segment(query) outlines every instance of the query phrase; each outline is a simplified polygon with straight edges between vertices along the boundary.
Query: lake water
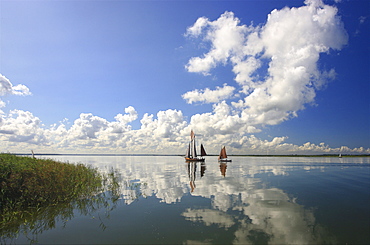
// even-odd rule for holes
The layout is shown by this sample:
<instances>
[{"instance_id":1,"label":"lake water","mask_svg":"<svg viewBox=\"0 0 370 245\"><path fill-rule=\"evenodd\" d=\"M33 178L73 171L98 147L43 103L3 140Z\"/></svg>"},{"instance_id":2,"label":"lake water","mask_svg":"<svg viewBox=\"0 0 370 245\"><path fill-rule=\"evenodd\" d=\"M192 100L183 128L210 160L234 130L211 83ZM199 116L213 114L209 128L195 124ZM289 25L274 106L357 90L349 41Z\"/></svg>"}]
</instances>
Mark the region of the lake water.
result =
<instances>
[{"instance_id":1,"label":"lake water","mask_svg":"<svg viewBox=\"0 0 370 245\"><path fill-rule=\"evenodd\" d=\"M55 217L43 219L37 228L24 226L24 232L20 232L15 238L9 239L3 238L1 242L18 244L34 242L44 244L235 244L370 244L370 158L355 157L351 158L321 157L232 157L232 162L225 164L217 163L217 157L207 156L205 163L185 163L183 158L176 156L60 156L47 157L57 160L90 164L106 172L113 168L121 174L120 182L121 186L118 199L111 198L105 202L86 204L82 206L69 208L69 215L57 213Z\"/></svg>"}]
</instances>

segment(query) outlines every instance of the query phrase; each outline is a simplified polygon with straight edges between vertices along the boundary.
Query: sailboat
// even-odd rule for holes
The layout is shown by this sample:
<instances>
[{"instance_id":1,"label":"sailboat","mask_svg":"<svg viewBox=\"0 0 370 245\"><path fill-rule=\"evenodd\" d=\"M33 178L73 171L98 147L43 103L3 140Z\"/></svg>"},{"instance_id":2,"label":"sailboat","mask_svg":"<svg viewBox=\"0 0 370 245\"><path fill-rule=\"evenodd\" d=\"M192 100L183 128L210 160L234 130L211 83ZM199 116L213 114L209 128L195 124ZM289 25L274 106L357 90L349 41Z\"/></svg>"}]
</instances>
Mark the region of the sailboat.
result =
<instances>
[{"instance_id":1,"label":"sailboat","mask_svg":"<svg viewBox=\"0 0 370 245\"><path fill-rule=\"evenodd\" d=\"M223 146L220 152L218 159L219 162L231 162L232 160L227 158L227 156L225 146Z\"/></svg>"},{"instance_id":2,"label":"sailboat","mask_svg":"<svg viewBox=\"0 0 370 245\"><path fill-rule=\"evenodd\" d=\"M185 156L185 160L188 161L204 162L206 160L202 157L207 155L205 149L204 150L203 144L201 144L200 149L200 157L198 157L196 150L195 134L194 133L192 129L190 134L191 140L188 146Z\"/></svg>"}]
</instances>

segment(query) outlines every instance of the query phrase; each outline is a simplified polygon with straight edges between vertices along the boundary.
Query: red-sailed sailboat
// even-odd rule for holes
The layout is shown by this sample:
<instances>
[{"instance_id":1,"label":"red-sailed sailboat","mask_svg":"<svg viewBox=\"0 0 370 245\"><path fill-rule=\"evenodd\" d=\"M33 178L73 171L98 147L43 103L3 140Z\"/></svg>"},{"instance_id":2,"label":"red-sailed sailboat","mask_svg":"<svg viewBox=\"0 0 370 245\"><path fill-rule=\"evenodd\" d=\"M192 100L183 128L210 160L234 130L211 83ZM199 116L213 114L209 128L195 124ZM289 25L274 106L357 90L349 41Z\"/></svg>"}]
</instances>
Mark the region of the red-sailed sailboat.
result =
<instances>
[{"instance_id":1,"label":"red-sailed sailboat","mask_svg":"<svg viewBox=\"0 0 370 245\"><path fill-rule=\"evenodd\" d=\"M225 146L223 146L220 152L218 159L219 162L231 162L232 160L227 158L227 156Z\"/></svg>"}]
</instances>

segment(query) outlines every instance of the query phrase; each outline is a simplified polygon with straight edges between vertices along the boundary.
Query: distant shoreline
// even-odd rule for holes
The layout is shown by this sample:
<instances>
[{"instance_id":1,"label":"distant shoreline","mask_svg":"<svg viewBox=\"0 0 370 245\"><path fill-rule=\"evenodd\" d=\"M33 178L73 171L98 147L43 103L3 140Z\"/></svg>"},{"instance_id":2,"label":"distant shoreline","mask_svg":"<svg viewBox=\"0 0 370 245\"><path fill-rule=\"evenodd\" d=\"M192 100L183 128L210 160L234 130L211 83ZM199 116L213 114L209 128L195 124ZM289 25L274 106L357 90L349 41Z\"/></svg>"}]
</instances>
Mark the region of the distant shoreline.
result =
<instances>
[{"instance_id":1,"label":"distant shoreline","mask_svg":"<svg viewBox=\"0 0 370 245\"><path fill-rule=\"evenodd\" d=\"M48 153L35 153L34 156L178 156L183 157L183 155L175 154L108 154L88 153L74 154L68 153L70 154ZM229 157L339 157L339 154L310 154L306 155L302 154L279 154L273 155L275 154L269 155L247 154L243 155L239 154L231 155L229 153ZM370 154L342 154L342 157L370 157ZM14 155L27 156L32 156L32 154L30 153L10 153ZM219 155L210 154L206 156L217 156Z\"/></svg>"}]
</instances>

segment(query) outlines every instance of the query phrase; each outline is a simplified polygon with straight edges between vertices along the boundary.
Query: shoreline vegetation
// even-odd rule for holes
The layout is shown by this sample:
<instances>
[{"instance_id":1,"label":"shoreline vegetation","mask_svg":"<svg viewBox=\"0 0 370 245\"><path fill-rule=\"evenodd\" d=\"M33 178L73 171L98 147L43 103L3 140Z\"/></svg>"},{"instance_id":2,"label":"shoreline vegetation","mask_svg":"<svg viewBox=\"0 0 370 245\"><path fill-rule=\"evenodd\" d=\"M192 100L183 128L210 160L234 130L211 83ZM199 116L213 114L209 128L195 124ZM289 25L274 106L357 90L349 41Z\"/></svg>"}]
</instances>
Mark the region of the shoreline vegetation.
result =
<instances>
[{"instance_id":1,"label":"shoreline vegetation","mask_svg":"<svg viewBox=\"0 0 370 245\"><path fill-rule=\"evenodd\" d=\"M0 244L4 243L2 239L13 238L20 232L26 232L32 226L32 233L36 234L53 227L58 216L65 220L69 220L73 213L74 207L81 211L79 212L88 213L92 210L102 207L112 207L109 203L113 203L119 199L119 174L112 169L107 174L100 173L97 168L79 163L74 163L62 162L50 159L42 159L26 156L17 156L13 154L8 154L0 153L0 238Z\"/></svg>"},{"instance_id":2,"label":"shoreline vegetation","mask_svg":"<svg viewBox=\"0 0 370 245\"><path fill-rule=\"evenodd\" d=\"M95 168L81 164L73 164L60 162L50 159L40 159L24 156L18 156L10 154L0 154L0 184L1 188L0 195L0 212L9 209L29 207L37 207L62 202L67 202L74 199L93 195L100 191L102 187L103 177Z\"/></svg>"}]
</instances>

